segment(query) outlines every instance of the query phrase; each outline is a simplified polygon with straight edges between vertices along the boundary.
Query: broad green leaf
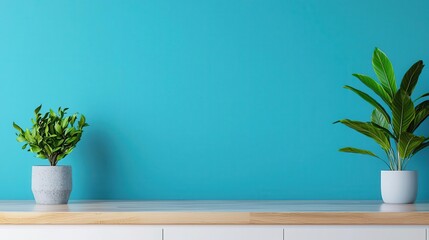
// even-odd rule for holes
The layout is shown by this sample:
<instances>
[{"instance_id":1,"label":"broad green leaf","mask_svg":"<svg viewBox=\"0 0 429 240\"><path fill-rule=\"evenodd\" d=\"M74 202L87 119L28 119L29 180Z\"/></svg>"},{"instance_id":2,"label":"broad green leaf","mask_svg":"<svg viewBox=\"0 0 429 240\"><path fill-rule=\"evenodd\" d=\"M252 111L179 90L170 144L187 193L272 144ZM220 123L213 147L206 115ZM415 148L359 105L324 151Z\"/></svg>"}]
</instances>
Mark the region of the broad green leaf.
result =
<instances>
[{"instance_id":1,"label":"broad green leaf","mask_svg":"<svg viewBox=\"0 0 429 240\"><path fill-rule=\"evenodd\" d=\"M420 60L411 66L411 68L407 71L402 80L400 88L404 90L410 97L418 81L418 79L423 68L424 67L423 63L424 62Z\"/></svg>"},{"instance_id":2,"label":"broad green leaf","mask_svg":"<svg viewBox=\"0 0 429 240\"><path fill-rule=\"evenodd\" d=\"M367 136L371 138L375 141L385 150L389 150L391 146L390 143L388 135L383 131L374 126L370 123L355 121L347 119L341 119L343 120L339 120L339 122L353 129L358 132Z\"/></svg>"},{"instance_id":3,"label":"broad green leaf","mask_svg":"<svg viewBox=\"0 0 429 240\"><path fill-rule=\"evenodd\" d=\"M390 132L389 127L390 125L385 118L383 114L382 114L376 109L374 109L371 116L371 124L378 128L384 132L392 138L396 140L397 140L396 136Z\"/></svg>"},{"instance_id":4,"label":"broad green leaf","mask_svg":"<svg viewBox=\"0 0 429 240\"><path fill-rule=\"evenodd\" d=\"M376 124L386 129L390 128L389 127L389 123L386 118L378 109L374 109L371 116L371 121Z\"/></svg>"},{"instance_id":5,"label":"broad green leaf","mask_svg":"<svg viewBox=\"0 0 429 240\"><path fill-rule=\"evenodd\" d=\"M398 144L398 149L399 155L401 159L406 159L410 157L416 148L420 146L425 140L425 138L424 137L416 136L412 134L407 132L403 132L400 136Z\"/></svg>"},{"instance_id":6,"label":"broad green leaf","mask_svg":"<svg viewBox=\"0 0 429 240\"><path fill-rule=\"evenodd\" d=\"M380 49L376 48L374 51L372 62L373 68L384 90L388 93L391 98L393 98L397 90L396 81L392 64L388 58L385 53L383 53Z\"/></svg>"},{"instance_id":7,"label":"broad green leaf","mask_svg":"<svg viewBox=\"0 0 429 240\"><path fill-rule=\"evenodd\" d=\"M409 126L413 121L415 116L415 111L413 103L408 95L404 90L400 89L395 96L392 103L393 129L396 136L400 136L402 132L406 131Z\"/></svg>"},{"instance_id":8,"label":"broad green leaf","mask_svg":"<svg viewBox=\"0 0 429 240\"><path fill-rule=\"evenodd\" d=\"M408 128L407 131L411 133L415 131L426 119L429 115L429 100L425 100L427 101L422 102L416 106L415 110L416 112L416 114L413 121Z\"/></svg>"},{"instance_id":9,"label":"broad green leaf","mask_svg":"<svg viewBox=\"0 0 429 240\"><path fill-rule=\"evenodd\" d=\"M422 143L416 148L415 148L412 154L412 155L416 155L415 154L429 146L429 141L427 141Z\"/></svg>"},{"instance_id":10,"label":"broad green leaf","mask_svg":"<svg viewBox=\"0 0 429 240\"><path fill-rule=\"evenodd\" d=\"M370 151L362 149L355 148L351 147L347 147L339 149L340 152L352 153L359 154L367 155L375 157L380 159L380 157L379 157L375 154Z\"/></svg>"},{"instance_id":11,"label":"broad green leaf","mask_svg":"<svg viewBox=\"0 0 429 240\"><path fill-rule=\"evenodd\" d=\"M417 101L422 98L429 96L429 93L426 93L422 95L413 101Z\"/></svg>"},{"instance_id":12,"label":"broad green leaf","mask_svg":"<svg viewBox=\"0 0 429 240\"><path fill-rule=\"evenodd\" d=\"M367 94L361 91L350 86L347 86L347 85L343 87L352 91L358 95L363 99L369 103L373 106L378 110L379 110L381 114L383 114L389 124L390 122L390 117L389 115L383 107L377 101Z\"/></svg>"},{"instance_id":13,"label":"broad green leaf","mask_svg":"<svg viewBox=\"0 0 429 240\"><path fill-rule=\"evenodd\" d=\"M371 122L370 124L384 132L386 135L387 136L391 137L392 138L396 141L397 140L396 136L387 129L375 123Z\"/></svg>"},{"instance_id":14,"label":"broad green leaf","mask_svg":"<svg viewBox=\"0 0 429 240\"><path fill-rule=\"evenodd\" d=\"M24 144L22 147L22 149L25 149L28 145L29 144Z\"/></svg>"},{"instance_id":15,"label":"broad green leaf","mask_svg":"<svg viewBox=\"0 0 429 240\"><path fill-rule=\"evenodd\" d=\"M364 84L368 87L383 100L386 104L390 106L392 99L392 97L384 90L382 86L373 79L371 77L359 74L351 74L357 78Z\"/></svg>"}]
</instances>

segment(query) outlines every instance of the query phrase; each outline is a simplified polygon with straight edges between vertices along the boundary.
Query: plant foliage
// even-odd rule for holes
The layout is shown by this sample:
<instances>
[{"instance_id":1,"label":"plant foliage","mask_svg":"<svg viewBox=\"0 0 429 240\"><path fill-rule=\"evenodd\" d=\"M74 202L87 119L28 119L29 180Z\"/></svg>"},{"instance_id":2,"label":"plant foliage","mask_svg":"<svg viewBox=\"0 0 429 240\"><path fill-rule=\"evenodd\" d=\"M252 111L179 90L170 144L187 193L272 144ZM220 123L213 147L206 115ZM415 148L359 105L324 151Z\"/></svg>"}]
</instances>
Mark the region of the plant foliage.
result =
<instances>
[{"instance_id":1,"label":"plant foliage","mask_svg":"<svg viewBox=\"0 0 429 240\"><path fill-rule=\"evenodd\" d=\"M363 122L346 119L340 120L334 123L341 123L374 140L381 148L386 153L387 161L370 151L362 149L350 147L341 148L340 151L343 152L368 155L379 159L386 163L390 170L404 170L408 162L415 154L429 145L429 138L422 136L414 135L414 132L429 115L429 100L420 101L429 96L428 92L413 101L412 94L416 86L421 72L424 66L423 61L418 61L410 67L403 77L398 90L396 80L392 64L384 52L377 48L373 52L372 65L375 73L379 81L377 81L368 76L360 74L353 74L356 78L371 90L377 97L383 101L382 104L368 94L351 86L345 86L345 88L355 93L365 101L374 107L370 122ZM390 110L390 115L386 109Z\"/></svg>"},{"instance_id":2,"label":"plant foliage","mask_svg":"<svg viewBox=\"0 0 429 240\"><path fill-rule=\"evenodd\" d=\"M24 130L14 122L13 127L18 131L17 136L17 141L25 143L22 147L22 149L28 149L29 152L33 152L37 157L49 160L51 166L56 166L58 162L72 152L72 151L80 140L83 132L84 127L89 126L86 122L84 115L80 115L80 119L77 121L78 117L78 113L68 116L66 116L68 108L59 108L57 114L52 109L44 114L39 113L42 107L42 104L34 110L35 118L31 120L33 125L31 129L26 129Z\"/></svg>"}]
</instances>

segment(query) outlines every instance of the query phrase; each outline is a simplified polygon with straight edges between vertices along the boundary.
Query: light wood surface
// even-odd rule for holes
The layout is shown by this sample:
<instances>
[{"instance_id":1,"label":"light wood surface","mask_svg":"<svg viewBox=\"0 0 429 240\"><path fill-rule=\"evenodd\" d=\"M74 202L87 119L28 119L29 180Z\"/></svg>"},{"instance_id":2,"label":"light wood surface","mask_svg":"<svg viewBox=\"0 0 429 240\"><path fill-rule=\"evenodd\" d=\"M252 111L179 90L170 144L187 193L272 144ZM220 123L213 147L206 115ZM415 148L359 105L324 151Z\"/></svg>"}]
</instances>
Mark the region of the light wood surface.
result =
<instances>
[{"instance_id":1,"label":"light wood surface","mask_svg":"<svg viewBox=\"0 0 429 240\"><path fill-rule=\"evenodd\" d=\"M0 201L0 224L110 224L119 225L123 224L136 225L429 225L429 203L420 203L408 205L389 205L374 201L72 201L67 205L37 205L32 201Z\"/></svg>"}]
</instances>

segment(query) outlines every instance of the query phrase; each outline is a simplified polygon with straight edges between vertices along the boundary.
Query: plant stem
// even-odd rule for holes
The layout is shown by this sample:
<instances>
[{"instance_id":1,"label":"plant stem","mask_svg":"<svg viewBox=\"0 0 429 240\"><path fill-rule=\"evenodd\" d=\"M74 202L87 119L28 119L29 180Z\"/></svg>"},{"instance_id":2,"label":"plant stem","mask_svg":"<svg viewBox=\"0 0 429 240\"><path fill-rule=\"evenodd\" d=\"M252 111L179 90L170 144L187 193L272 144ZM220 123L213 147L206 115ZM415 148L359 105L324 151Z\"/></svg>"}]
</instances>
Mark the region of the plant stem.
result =
<instances>
[{"instance_id":1,"label":"plant stem","mask_svg":"<svg viewBox=\"0 0 429 240\"><path fill-rule=\"evenodd\" d=\"M396 146L397 151L397 155L398 169L396 170L401 171L402 169L402 162L400 156L399 150L398 148L398 144L396 144L397 148Z\"/></svg>"},{"instance_id":2,"label":"plant stem","mask_svg":"<svg viewBox=\"0 0 429 240\"><path fill-rule=\"evenodd\" d=\"M51 166L56 166L57 162L57 154L51 154L53 155L49 156L49 159L48 157Z\"/></svg>"}]
</instances>

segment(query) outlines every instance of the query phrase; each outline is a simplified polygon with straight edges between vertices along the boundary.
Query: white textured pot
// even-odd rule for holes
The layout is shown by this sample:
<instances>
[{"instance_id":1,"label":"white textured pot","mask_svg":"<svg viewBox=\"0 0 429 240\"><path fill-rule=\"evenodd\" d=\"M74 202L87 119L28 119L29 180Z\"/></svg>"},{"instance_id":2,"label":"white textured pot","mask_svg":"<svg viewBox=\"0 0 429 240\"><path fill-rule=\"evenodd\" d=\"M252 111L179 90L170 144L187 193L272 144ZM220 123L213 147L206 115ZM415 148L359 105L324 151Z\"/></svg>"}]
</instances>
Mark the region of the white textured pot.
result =
<instances>
[{"instance_id":1,"label":"white textured pot","mask_svg":"<svg viewBox=\"0 0 429 240\"><path fill-rule=\"evenodd\" d=\"M72 170L71 166L32 166L32 190L35 200L37 204L67 204L72 188Z\"/></svg>"},{"instance_id":2,"label":"white textured pot","mask_svg":"<svg viewBox=\"0 0 429 240\"><path fill-rule=\"evenodd\" d=\"M381 171L381 190L382 198L385 203L400 204L405 204L414 203L416 199L418 186L417 171Z\"/></svg>"}]
</instances>

